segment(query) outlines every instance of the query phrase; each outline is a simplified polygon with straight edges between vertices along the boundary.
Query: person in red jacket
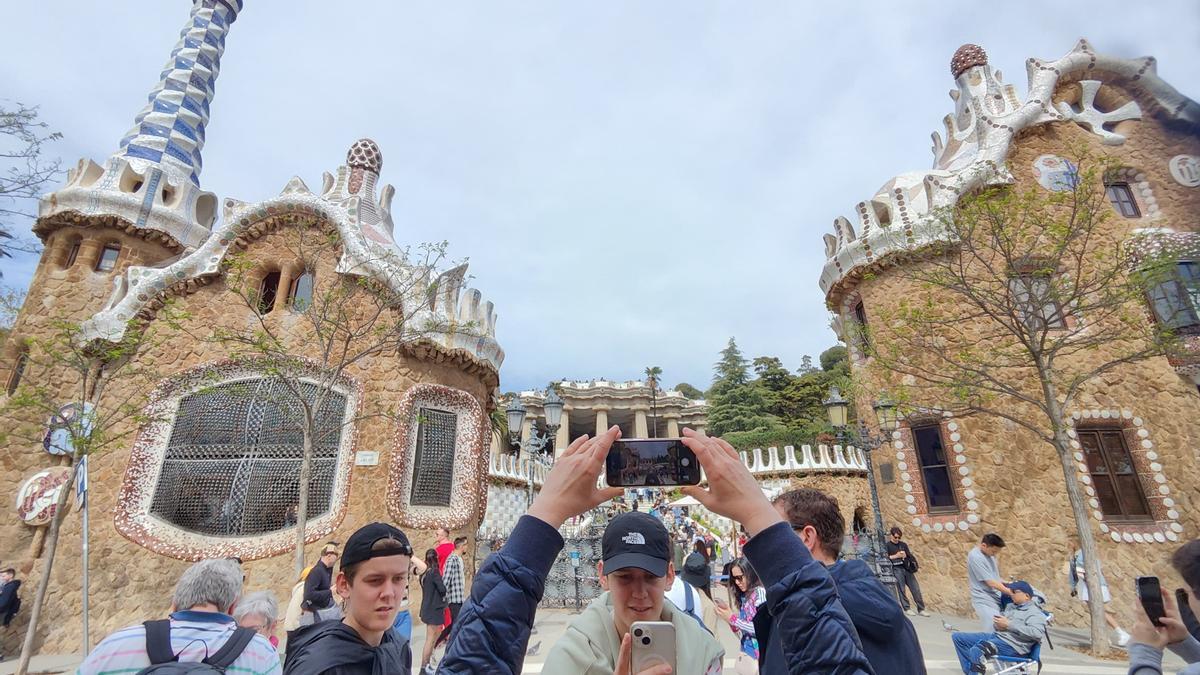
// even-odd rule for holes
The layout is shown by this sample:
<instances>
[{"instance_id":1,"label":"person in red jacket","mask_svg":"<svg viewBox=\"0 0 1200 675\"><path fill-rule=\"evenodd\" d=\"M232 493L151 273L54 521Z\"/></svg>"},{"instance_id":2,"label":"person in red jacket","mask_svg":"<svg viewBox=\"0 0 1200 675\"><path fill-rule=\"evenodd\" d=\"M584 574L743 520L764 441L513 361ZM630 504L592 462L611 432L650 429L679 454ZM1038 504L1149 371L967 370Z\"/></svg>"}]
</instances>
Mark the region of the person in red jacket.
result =
<instances>
[{"instance_id":1,"label":"person in red jacket","mask_svg":"<svg viewBox=\"0 0 1200 675\"><path fill-rule=\"evenodd\" d=\"M437 527L436 534L438 538L435 544L435 549L438 558L439 574L444 578L446 564L449 557L454 551L455 547L453 542L450 538L450 532L444 527ZM448 637L450 633L449 630L453 619L448 607L444 612L444 629L442 634Z\"/></svg>"}]
</instances>

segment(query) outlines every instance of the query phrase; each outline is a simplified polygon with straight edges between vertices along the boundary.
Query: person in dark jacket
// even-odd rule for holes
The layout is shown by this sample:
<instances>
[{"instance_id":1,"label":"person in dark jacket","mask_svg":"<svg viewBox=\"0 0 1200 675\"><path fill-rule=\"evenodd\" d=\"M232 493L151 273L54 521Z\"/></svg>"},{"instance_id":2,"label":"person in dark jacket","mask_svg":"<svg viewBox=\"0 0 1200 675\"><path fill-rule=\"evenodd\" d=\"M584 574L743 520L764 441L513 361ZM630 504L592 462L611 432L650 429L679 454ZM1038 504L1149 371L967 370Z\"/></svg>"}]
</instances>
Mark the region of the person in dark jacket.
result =
<instances>
[{"instance_id":1,"label":"person in dark jacket","mask_svg":"<svg viewBox=\"0 0 1200 675\"><path fill-rule=\"evenodd\" d=\"M681 577L688 583L702 591L705 595L712 599L711 590L711 570L707 547L703 540L694 540L693 545L693 550L684 561Z\"/></svg>"},{"instance_id":2,"label":"person in dark jacket","mask_svg":"<svg viewBox=\"0 0 1200 675\"><path fill-rule=\"evenodd\" d=\"M774 505L815 559L827 567L842 602L854 625L862 644L863 651L877 672L901 675L926 673L923 656L916 631L895 598L861 560L837 560L844 539L845 522L836 499L818 490L805 488L783 493L774 499ZM780 673L785 671L777 665L780 660L781 646L776 639L774 644L769 644L760 660L760 673ZM768 643L773 630L768 628Z\"/></svg>"},{"instance_id":3,"label":"person in dark jacket","mask_svg":"<svg viewBox=\"0 0 1200 675\"><path fill-rule=\"evenodd\" d=\"M284 675L386 675L411 672L411 652L408 642L391 629L407 585L412 550L407 538L398 528L382 523L371 523L353 533L347 542L335 582L338 594L345 598L346 616L340 621L328 620L300 628L288 634Z\"/></svg>"},{"instance_id":4,"label":"person in dark jacket","mask_svg":"<svg viewBox=\"0 0 1200 675\"><path fill-rule=\"evenodd\" d=\"M440 675L463 675L482 672L503 675L520 674L537 605L543 594L546 577L564 543L557 529L570 517L578 515L622 494L621 488L596 488L609 447L621 434L616 426L594 440L585 436L576 440L557 460L527 514L520 519L503 549L490 557L475 578L469 599L451 633L447 651L437 670ZM696 454L709 480L709 490L691 486L683 489L715 513L742 523L751 537L745 544L745 555L760 575L775 622L781 644L784 672L842 675L874 674L827 571L811 555L763 495L757 483L730 445L687 429L684 442Z\"/></svg>"},{"instance_id":5,"label":"person in dark jacket","mask_svg":"<svg viewBox=\"0 0 1200 675\"><path fill-rule=\"evenodd\" d=\"M326 620L341 618L339 611L333 611L336 606L332 594L333 566L340 556L336 545L326 544L322 549L320 557L310 570L305 580L302 608L304 612L300 620L301 626Z\"/></svg>"},{"instance_id":6,"label":"person in dark jacket","mask_svg":"<svg viewBox=\"0 0 1200 675\"><path fill-rule=\"evenodd\" d=\"M0 624L7 627L20 609L21 604L18 592L22 581L15 579L16 571L12 568L8 568L0 572Z\"/></svg>"},{"instance_id":7,"label":"person in dark jacket","mask_svg":"<svg viewBox=\"0 0 1200 675\"><path fill-rule=\"evenodd\" d=\"M446 589L438 567L439 556L436 550L431 548L426 551L425 556L426 571L421 575L422 599L419 615L421 620L426 626L426 633L421 662L421 675L425 675L435 647L445 626Z\"/></svg>"}]
</instances>

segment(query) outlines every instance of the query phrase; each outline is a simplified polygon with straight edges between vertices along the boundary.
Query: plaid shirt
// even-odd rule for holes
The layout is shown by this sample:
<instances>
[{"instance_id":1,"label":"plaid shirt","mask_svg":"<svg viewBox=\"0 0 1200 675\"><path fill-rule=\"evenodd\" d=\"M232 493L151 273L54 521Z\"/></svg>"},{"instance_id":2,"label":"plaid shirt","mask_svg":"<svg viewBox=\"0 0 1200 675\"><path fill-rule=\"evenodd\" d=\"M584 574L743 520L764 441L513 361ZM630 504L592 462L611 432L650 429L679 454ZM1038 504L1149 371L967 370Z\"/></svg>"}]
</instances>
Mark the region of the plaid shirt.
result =
<instances>
[{"instance_id":1,"label":"plaid shirt","mask_svg":"<svg viewBox=\"0 0 1200 675\"><path fill-rule=\"evenodd\" d=\"M452 604L461 604L465 602L465 580L463 558L455 551L447 558L443 576L443 580L446 588L446 602Z\"/></svg>"}]
</instances>

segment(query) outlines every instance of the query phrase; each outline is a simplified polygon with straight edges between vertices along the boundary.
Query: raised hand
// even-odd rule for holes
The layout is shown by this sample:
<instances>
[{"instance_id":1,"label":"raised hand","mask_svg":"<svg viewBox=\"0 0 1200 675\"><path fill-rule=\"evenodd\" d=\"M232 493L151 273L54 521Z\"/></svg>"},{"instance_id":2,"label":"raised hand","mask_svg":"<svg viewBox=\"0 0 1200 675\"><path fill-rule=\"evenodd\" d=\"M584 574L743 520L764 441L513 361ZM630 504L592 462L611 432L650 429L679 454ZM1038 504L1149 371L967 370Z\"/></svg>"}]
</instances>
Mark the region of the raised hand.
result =
<instances>
[{"instance_id":1,"label":"raised hand","mask_svg":"<svg viewBox=\"0 0 1200 675\"><path fill-rule=\"evenodd\" d=\"M682 488L684 493L698 500L709 510L741 523L750 537L783 519L765 497L759 485L732 446L720 438L710 438L691 429L684 429L682 442L695 453L705 471L709 486L708 491L695 485Z\"/></svg>"},{"instance_id":2,"label":"raised hand","mask_svg":"<svg viewBox=\"0 0 1200 675\"><path fill-rule=\"evenodd\" d=\"M614 425L605 433L595 438L585 435L575 440L560 456L547 476L540 492L527 512L557 529L566 519L583 513L608 500L623 495L623 488L597 489L598 479L605 466L605 461L609 448L620 435L620 428Z\"/></svg>"}]
</instances>

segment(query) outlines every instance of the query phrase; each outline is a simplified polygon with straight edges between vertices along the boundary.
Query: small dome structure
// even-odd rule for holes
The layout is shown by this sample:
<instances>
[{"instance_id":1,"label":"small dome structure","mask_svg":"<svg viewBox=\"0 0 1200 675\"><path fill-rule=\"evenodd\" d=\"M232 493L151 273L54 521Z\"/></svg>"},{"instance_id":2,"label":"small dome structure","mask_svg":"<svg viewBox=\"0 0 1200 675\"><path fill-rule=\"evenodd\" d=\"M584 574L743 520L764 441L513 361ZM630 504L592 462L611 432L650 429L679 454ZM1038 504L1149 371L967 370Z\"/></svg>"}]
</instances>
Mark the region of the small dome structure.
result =
<instances>
[{"instance_id":1,"label":"small dome structure","mask_svg":"<svg viewBox=\"0 0 1200 675\"><path fill-rule=\"evenodd\" d=\"M956 50L951 60L951 70L953 77L957 79L960 75L968 69L975 66L987 65L988 59L986 52L983 48L977 45L968 43L963 45Z\"/></svg>"},{"instance_id":2,"label":"small dome structure","mask_svg":"<svg viewBox=\"0 0 1200 675\"><path fill-rule=\"evenodd\" d=\"M382 167L382 154L380 148L373 140L364 138L357 141L351 146L347 154L346 163L351 168L360 168L380 175Z\"/></svg>"}]
</instances>

